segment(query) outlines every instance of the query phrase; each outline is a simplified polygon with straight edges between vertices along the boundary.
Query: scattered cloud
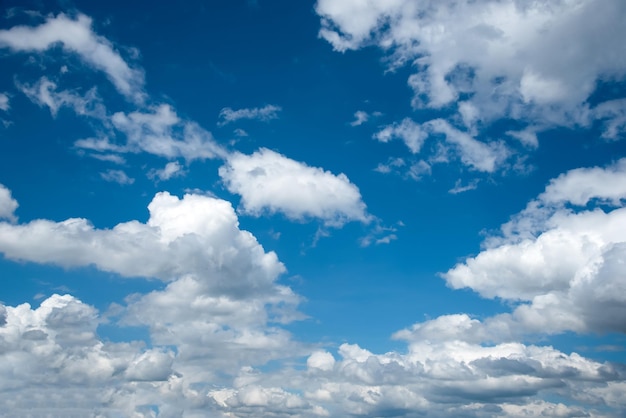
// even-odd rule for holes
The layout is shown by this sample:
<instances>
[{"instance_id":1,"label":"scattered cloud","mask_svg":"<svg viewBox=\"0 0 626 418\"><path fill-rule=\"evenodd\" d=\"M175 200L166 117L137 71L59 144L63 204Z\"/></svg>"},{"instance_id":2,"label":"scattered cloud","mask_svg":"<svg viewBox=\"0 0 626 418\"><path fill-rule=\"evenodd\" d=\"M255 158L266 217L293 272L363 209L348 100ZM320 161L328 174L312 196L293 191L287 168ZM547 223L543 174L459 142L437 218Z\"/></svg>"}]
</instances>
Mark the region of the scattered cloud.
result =
<instances>
[{"instance_id":1,"label":"scattered cloud","mask_svg":"<svg viewBox=\"0 0 626 418\"><path fill-rule=\"evenodd\" d=\"M51 81L46 77L42 77L38 82L32 85L22 84L18 83L17 87L34 103L42 107L48 107L52 116L55 118L61 107L70 107L77 115L93 117L106 123L107 117L106 109L99 98L95 87L91 89L83 96L70 91L57 91L57 84Z\"/></svg>"},{"instance_id":2,"label":"scattered cloud","mask_svg":"<svg viewBox=\"0 0 626 418\"><path fill-rule=\"evenodd\" d=\"M406 166L406 162L401 158L389 158L387 163L379 163L374 170L375 171L383 174L387 174L396 171L398 168Z\"/></svg>"},{"instance_id":3,"label":"scattered cloud","mask_svg":"<svg viewBox=\"0 0 626 418\"><path fill-rule=\"evenodd\" d=\"M90 153L88 156L95 159L102 161L110 162L115 164L122 165L126 163L126 162L125 158L119 155L115 154L101 154Z\"/></svg>"},{"instance_id":4,"label":"scattered cloud","mask_svg":"<svg viewBox=\"0 0 626 418\"><path fill-rule=\"evenodd\" d=\"M245 130L238 128L233 131L233 132L235 136L240 137L245 137L249 136L247 132Z\"/></svg>"},{"instance_id":5,"label":"scattered cloud","mask_svg":"<svg viewBox=\"0 0 626 418\"><path fill-rule=\"evenodd\" d=\"M101 178L109 182L113 182L117 183L121 185L129 185L134 183L135 179L128 176L123 170L118 170L110 169L106 171L101 173L100 174Z\"/></svg>"},{"instance_id":6,"label":"scattered cloud","mask_svg":"<svg viewBox=\"0 0 626 418\"><path fill-rule=\"evenodd\" d=\"M4 111L8 111L10 107L9 100L9 96L5 93L0 93L0 110Z\"/></svg>"},{"instance_id":7,"label":"scattered cloud","mask_svg":"<svg viewBox=\"0 0 626 418\"><path fill-rule=\"evenodd\" d=\"M477 188L479 181L476 179L473 180L464 185L462 184L462 180L458 179L455 183L454 187L448 191L448 193L453 194L457 194L462 193L468 191L474 190Z\"/></svg>"},{"instance_id":8,"label":"scattered cloud","mask_svg":"<svg viewBox=\"0 0 626 418\"><path fill-rule=\"evenodd\" d=\"M160 180L164 181L176 177L184 176L185 172L183 166L176 161L167 163L163 169L153 169L148 173L148 177L152 179L158 178Z\"/></svg>"},{"instance_id":9,"label":"scattered cloud","mask_svg":"<svg viewBox=\"0 0 626 418\"><path fill-rule=\"evenodd\" d=\"M536 127L575 124L587 126L590 116L588 100L598 81L622 78L626 73L626 46L620 41L626 34L626 29L619 23L626 17L626 11L619 0L606 1L599 6L592 0L539 1L523 5L515 0L498 1L463 1L423 2L375 0L366 2L318 0L316 6L322 25L319 35L333 45L336 51L356 50L374 44L388 53L391 69L412 62L417 70L407 81L415 93L412 104L416 107L441 108L458 104L458 111L470 129L477 120L487 122L504 117L533 122ZM619 103L621 114L624 103Z\"/></svg>"},{"instance_id":10,"label":"scattered cloud","mask_svg":"<svg viewBox=\"0 0 626 418\"><path fill-rule=\"evenodd\" d=\"M236 215L229 202L205 196L187 194L182 200L167 193L158 193L148 207L151 216L145 224L134 221L121 223L110 229L96 229L87 219L73 218L60 222L38 220L16 225L0 222L0 251L9 259L48 263L69 267L76 267L93 265L101 270L116 273L125 277L144 277L169 281L182 276L212 274L213 287L228 289L239 292L263 292L263 283L270 284L285 269L273 252L266 253L249 232L239 230ZM238 274L237 281L227 275Z\"/></svg>"},{"instance_id":11,"label":"scattered cloud","mask_svg":"<svg viewBox=\"0 0 626 418\"><path fill-rule=\"evenodd\" d=\"M17 52L43 51L60 44L66 51L76 53L84 62L93 67L104 72L120 93L133 100L139 102L143 100L144 96L143 90L144 76L142 71L130 67L107 39L94 33L92 29L92 19L85 15L79 14L74 18L61 13L54 17L48 17L44 23L36 27L22 26L16 26L6 30L0 30L0 48L8 48Z\"/></svg>"},{"instance_id":12,"label":"scattered cloud","mask_svg":"<svg viewBox=\"0 0 626 418\"><path fill-rule=\"evenodd\" d=\"M405 118L400 123L396 123L383 127L381 130L374 134L374 138L381 142L388 142L393 139L397 138L403 140L406 145L413 154L419 153L424 143L428 136L428 133L418 124L409 118Z\"/></svg>"},{"instance_id":13,"label":"scattered cloud","mask_svg":"<svg viewBox=\"0 0 626 418\"><path fill-rule=\"evenodd\" d=\"M281 107L273 105L267 105L261 108L247 108L235 110L229 107L223 108L220 112L218 125L222 126L242 119L250 119L264 121L274 120L278 118L278 112L282 111Z\"/></svg>"},{"instance_id":14,"label":"scattered cloud","mask_svg":"<svg viewBox=\"0 0 626 418\"><path fill-rule=\"evenodd\" d=\"M222 158L226 155L226 151L214 139L210 132L206 131L194 122L180 119L173 108L165 103L143 111L136 111L128 113L118 112L110 117L113 127L126 137L126 144L117 144L107 137L89 138L78 140L73 144L76 148L101 152L132 153L144 152L171 159L183 158L189 161L199 159Z\"/></svg>"},{"instance_id":15,"label":"scattered cloud","mask_svg":"<svg viewBox=\"0 0 626 418\"><path fill-rule=\"evenodd\" d=\"M368 121L369 119L369 115L367 112L359 110L354 113L355 120L350 123L351 126L359 126Z\"/></svg>"},{"instance_id":16,"label":"scattered cloud","mask_svg":"<svg viewBox=\"0 0 626 418\"><path fill-rule=\"evenodd\" d=\"M258 216L264 213L281 213L294 220L303 220L307 218L316 218L331 226L340 226L349 221L369 222L371 218L367 213L365 204L357 187L343 174L336 175L317 167L310 167L303 163L295 161L268 149L263 148L251 155L235 153L228 158L225 165L220 168L219 174L230 192L238 194L242 197L241 204L242 213Z\"/></svg>"}]
</instances>

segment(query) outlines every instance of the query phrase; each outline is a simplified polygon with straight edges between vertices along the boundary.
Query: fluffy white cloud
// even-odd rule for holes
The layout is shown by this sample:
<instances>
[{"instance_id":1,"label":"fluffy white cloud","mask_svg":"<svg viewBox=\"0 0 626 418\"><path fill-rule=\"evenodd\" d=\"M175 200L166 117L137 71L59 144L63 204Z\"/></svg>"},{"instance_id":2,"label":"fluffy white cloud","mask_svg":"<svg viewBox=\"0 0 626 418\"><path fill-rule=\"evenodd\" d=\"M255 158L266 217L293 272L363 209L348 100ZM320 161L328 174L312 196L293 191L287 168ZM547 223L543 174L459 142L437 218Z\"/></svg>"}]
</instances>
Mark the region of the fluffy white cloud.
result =
<instances>
[{"instance_id":1,"label":"fluffy white cloud","mask_svg":"<svg viewBox=\"0 0 626 418\"><path fill-rule=\"evenodd\" d=\"M0 30L0 47L9 48L14 51L44 51L55 45L61 44L65 50L75 53L86 63L95 68L104 72L115 86L119 92L132 99L138 101L142 100L144 95L142 90L144 79L143 72L128 65L107 39L94 33L91 27L92 19L80 13L74 19L62 13L54 17L48 17L44 23L36 27L18 26L5 30Z\"/></svg>"},{"instance_id":2,"label":"fluffy white cloud","mask_svg":"<svg viewBox=\"0 0 626 418\"><path fill-rule=\"evenodd\" d=\"M597 167L572 170L551 181L544 192L523 211L502 227L503 235L486 241L486 248L479 254L459 264L443 275L450 288L467 287L488 298L496 297L523 302L511 313L492 318L486 325L491 328L503 327L509 330L516 329L526 332L556 333L566 331L586 332L605 331L626 332L626 286L622 272L626 263L626 208L621 207L626 194L626 190L623 186L626 164L622 160L604 169ZM574 212L570 207L583 207L593 201L619 207L611 210L591 209Z\"/></svg>"},{"instance_id":3,"label":"fluffy white cloud","mask_svg":"<svg viewBox=\"0 0 626 418\"><path fill-rule=\"evenodd\" d=\"M18 206L17 201L13 198L10 190L4 186L5 185L0 184L0 219L7 219L11 221L16 221L17 219L14 213Z\"/></svg>"},{"instance_id":4,"label":"fluffy white cloud","mask_svg":"<svg viewBox=\"0 0 626 418\"><path fill-rule=\"evenodd\" d=\"M19 416L41 413L65 416L76 414L83 416L92 416L99 411L105 414L121 414L128 416L141 410L141 404L150 399L141 395L138 385L146 384L154 390L176 374L172 368L174 355L170 350L146 349L142 343L114 343L101 341L95 333L99 320L97 310L68 295L52 295L33 310L29 304L4 307L4 320L0 330L0 369L6 378L0 384L0 401L8 411Z\"/></svg>"},{"instance_id":5,"label":"fluffy white cloud","mask_svg":"<svg viewBox=\"0 0 626 418\"><path fill-rule=\"evenodd\" d=\"M369 45L376 45L388 53L393 67L411 62L418 70L408 80L415 93L413 105L440 108L462 99L457 108L469 128L475 121L506 117L523 120L530 119L541 125L588 124L591 114L586 103L599 80L616 80L626 75L626 47L621 40L626 36L626 29L622 23L626 16L626 9L620 0L608 0L599 4L592 0L570 0L523 2L512 0L451 1L372 0L366 1L344 0L317 0L316 9L321 18L320 36L330 42L337 51L360 49ZM623 115L623 102L619 111Z\"/></svg>"},{"instance_id":6,"label":"fluffy white cloud","mask_svg":"<svg viewBox=\"0 0 626 418\"><path fill-rule=\"evenodd\" d=\"M128 277L146 277L170 281L184 276L205 277L210 287L218 294L241 295L253 292L262 293L273 292L273 282L284 269L274 252L266 253L256 240L253 235L246 231L239 230L237 217L229 202L209 197L189 194L180 199L167 193L158 193L149 205L150 217L146 224L135 221L121 223L110 229L96 229L86 219L74 218L59 222L44 220L35 220L28 223L15 225L4 222L0 223L0 252L10 259L56 264L68 267L94 265L100 270L113 272Z\"/></svg>"},{"instance_id":7,"label":"fluffy white cloud","mask_svg":"<svg viewBox=\"0 0 626 418\"><path fill-rule=\"evenodd\" d=\"M282 111L281 107L273 105L267 105L261 108L247 108L235 110L228 107L221 110L219 115L220 121L218 124L222 126L241 119L252 119L256 120L267 121L278 118L278 112Z\"/></svg>"},{"instance_id":8,"label":"fluffy white cloud","mask_svg":"<svg viewBox=\"0 0 626 418\"><path fill-rule=\"evenodd\" d=\"M237 217L229 202L205 196L187 195L182 199L160 192L149 205L150 217L146 224L133 221L118 225L110 230L97 230L84 219L72 219L58 223L41 220L19 225L0 223L1 249L6 258L59 264L67 267L89 265L125 276L156 277L170 282L164 289L129 297L126 304L112 309L108 321L119 319L115 324L147 326L154 349L146 350L139 343L112 344L99 341L94 331L101 321L96 310L70 296L52 296L34 311L28 304L0 309L0 366L21 395L13 401L15 411L25 409L28 395L55 384L41 400L50 410L62 415L65 407L82 411L112 411L129 416L147 405L157 405L163 415L168 407L176 411L219 408L206 397L209 388L229 383L229 377L243 366L262 364L272 359L298 356L306 353L280 325L303 317L296 309L300 299L290 288L275 283L284 269L274 253L266 253L251 234L238 228ZM72 394L64 402L57 399L60 393ZM50 381L40 381L47 374Z\"/></svg>"},{"instance_id":9,"label":"fluffy white cloud","mask_svg":"<svg viewBox=\"0 0 626 418\"><path fill-rule=\"evenodd\" d=\"M323 220L327 225L340 226L349 221L369 222L371 218L367 213L365 204L357 187L343 174L335 175L330 172L295 161L268 149L262 149L250 155L235 153L228 157L226 164L220 168L219 173L229 191L241 195L242 212L249 214L259 216L264 212L285 214L289 219L300 220L311 217Z\"/></svg>"},{"instance_id":10,"label":"fluffy white cloud","mask_svg":"<svg viewBox=\"0 0 626 418\"><path fill-rule=\"evenodd\" d=\"M569 171L550 181L544 193L539 196L539 201L545 204L553 205L570 203L579 206L586 206L592 199L614 206L620 206L626 198L626 157L605 168L596 167L590 168L580 168Z\"/></svg>"}]
</instances>

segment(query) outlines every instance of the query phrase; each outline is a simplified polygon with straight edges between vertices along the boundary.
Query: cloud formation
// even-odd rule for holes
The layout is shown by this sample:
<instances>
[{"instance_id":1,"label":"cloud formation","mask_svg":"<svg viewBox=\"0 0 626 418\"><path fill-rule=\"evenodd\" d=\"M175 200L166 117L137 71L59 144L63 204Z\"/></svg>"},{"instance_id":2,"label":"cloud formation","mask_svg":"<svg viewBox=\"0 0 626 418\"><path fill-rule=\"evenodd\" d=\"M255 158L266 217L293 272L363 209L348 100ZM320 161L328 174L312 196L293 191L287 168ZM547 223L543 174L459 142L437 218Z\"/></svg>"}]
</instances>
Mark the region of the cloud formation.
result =
<instances>
[{"instance_id":1,"label":"cloud formation","mask_svg":"<svg viewBox=\"0 0 626 418\"><path fill-rule=\"evenodd\" d=\"M274 252L266 253L250 232L239 230L237 217L230 203L210 197L188 194L181 199L164 192L156 194L148 208L151 216L146 223L132 221L121 223L110 229L96 229L87 219L73 218L57 222L42 219L16 225L0 221L0 251L9 259L55 264L67 267L94 266L101 270L113 272L126 277L143 277L170 281L187 275L207 277L213 288L232 294L255 292L264 293L284 268Z\"/></svg>"},{"instance_id":2,"label":"cloud formation","mask_svg":"<svg viewBox=\"0 0 626 418\"><path fill-rule=\"evenodd\" d=\"M142 101L144 97L143 87L144 81L144 76L142 71L130 67L107 39L94 33L92 29L92 19L82 13L72 18L60 12L56 17L48 17L45 22L38 26L33 27L23 26L16 26L6 30L0 30L0 48L8 48L17 52L44 51L58 44L62 45L64 50L77 54L85 63L98 70L103 71L121 94L134 101Z\"/></svg>"},{"instance_id":3,"label":"cloud formation","mask_svg":"<svg viewBox=\"0 0 626 418\"><path fill-rule=\"evenodd\" d=\"M488 239L484 251L456 266L443 275L448 285L453 288L469 288L488 298L499 298L520 303L511 314L502 315L489 321L488 327L510 330L503 335L513 332L560 333L565 331L586 332L626 332L626 299L622 290L626 290L622 273L626 260L626 210L623 206L626 190L623 185L626 180L626 160L622 159L611 166L576 169L563 174L550 182L543 193L528 204L527 208L502 227L502 234ZM608 210L598 206L586 207L591 202L604 205Z\"/></svg>"},{"instance_id":4,"label":"cloud formation","mask_svg":"<svg viewBox=\"0 0 626 418\"><path fill-rule=\"evenodd\" d=\"M371 218L367 211L358 188L343 174L336 175L317 167L310 167L303 163L295 161L268 149L263 148L251 155L235 153L228 158L225 165L220 168L219 174L229 191L241 195L241 213L258 216L264 213L281 213L294 220L302 220L315 217L330 226L340 226L349 221L369 222Z\"/></svg>"},{"instance_id":5,"label":"cloud formation","mask_svg":"<svg viewBox=\"0 0 626 418\"><path fill-rule=\"evenodd\" d=\"M0 184L0 219L7 219L10 221L15 221L17 220L14 213L18 206L17 201L13 198L10 190L4 186L5 185Z\"/></svg>"},{"instance_id":6,"label":"cloud formation","mask_svg":"<svg viewBox=\"0 0 626 418\"><path fill-rule=\"evenodd\" d=\"M514 0L498 1L441 1L375 0L364 2L348 0L318 0L316 6L322 25L319 35L332 44L336 51L356 50L374 44L388 53L392 67L411 63L418 69L407 81L415 93L413 101L415 107L438 108L458 104L458 112L467 128L474 128L476 121L488 121L504 117L522 120L541 126L580 124L587 125L591 116L587 101L599 81L619 79L626 74L626 47L621 41L626 35L622 22L626 16L626 9L620 0L605 1L600 4L590 0L566 0L523 3Z\"/></svg>"},{"instance_id":7,"label":"cloud formation","mask_svg":"<svg viewBox=\"0 0 626 418\"><path fill-rule=\"evenodd\" d=\"M273 105L267 105L260 108L247 108L235 110L228 107L222 109L219 114L220 122L217 124L221 126L243 119L250 119L263 121L267 121L278 118L278 112L282 111L281 107Z\"/></svg>"}]
</instances>

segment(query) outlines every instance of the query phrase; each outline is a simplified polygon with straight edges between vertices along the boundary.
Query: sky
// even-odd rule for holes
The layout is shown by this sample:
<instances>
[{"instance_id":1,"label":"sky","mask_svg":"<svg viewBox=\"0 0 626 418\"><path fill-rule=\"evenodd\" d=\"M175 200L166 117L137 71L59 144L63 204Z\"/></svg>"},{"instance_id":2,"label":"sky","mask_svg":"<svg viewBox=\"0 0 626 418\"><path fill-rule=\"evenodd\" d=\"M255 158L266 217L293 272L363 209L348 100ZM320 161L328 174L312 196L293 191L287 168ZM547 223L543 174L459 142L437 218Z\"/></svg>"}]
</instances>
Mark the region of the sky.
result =
<instances>
[{"instance_id":1,"label":"sky","mask_svg":"<svg viewBox=\"0 0 626 418\"><path fill-rule=\"evenodd\" d=\"M316 0L225 0L180 2L49 0L2 0L0 9L0 417L109 417L622 417L626 415L626 104L626 5L622 0Z\"/></svg>"}]
</instances>

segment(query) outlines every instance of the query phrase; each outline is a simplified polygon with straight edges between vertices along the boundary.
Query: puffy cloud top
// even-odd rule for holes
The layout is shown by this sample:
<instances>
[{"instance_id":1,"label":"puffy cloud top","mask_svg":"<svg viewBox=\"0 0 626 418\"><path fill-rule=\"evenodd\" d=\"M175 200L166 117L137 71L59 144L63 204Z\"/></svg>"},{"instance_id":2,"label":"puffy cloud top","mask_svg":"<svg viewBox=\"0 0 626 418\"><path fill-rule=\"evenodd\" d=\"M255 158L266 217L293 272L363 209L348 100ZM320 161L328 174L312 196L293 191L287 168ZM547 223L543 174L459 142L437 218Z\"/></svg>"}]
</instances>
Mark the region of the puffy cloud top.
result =
<instances>
[{"instance_id":1,"label":"puffy cloud top","mask_svg":"<svg viewBox=\"0 0 626 418\"><path fill-rule=\"evenodd\" d=\"M335 175L330 172L295 161L273 151L264 148L250 155L236 153L231 155L224 166L220 168L219 173L229 191L241 195L242 212L257 216L264 212L285 214L288 218L298 220L309 218L318 218L328 225L339 226L349 221L369 222L371 218L368 214L358 188L343 174Z\"/></svg>"}]
</instances>

